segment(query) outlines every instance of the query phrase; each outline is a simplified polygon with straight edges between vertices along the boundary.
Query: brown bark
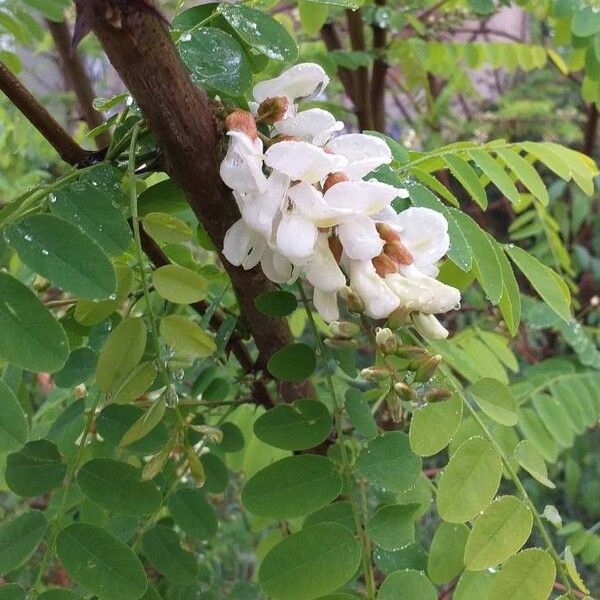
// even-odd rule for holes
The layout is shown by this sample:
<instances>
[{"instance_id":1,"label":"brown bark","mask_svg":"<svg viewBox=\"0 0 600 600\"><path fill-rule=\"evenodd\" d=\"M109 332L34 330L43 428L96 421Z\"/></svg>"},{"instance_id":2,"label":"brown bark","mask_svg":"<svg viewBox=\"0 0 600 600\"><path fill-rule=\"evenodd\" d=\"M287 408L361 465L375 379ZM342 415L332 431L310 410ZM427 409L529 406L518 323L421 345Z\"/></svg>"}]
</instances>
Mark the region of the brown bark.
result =
<instances>
[{"instance_id":1,"label":"brown bark","mask_svg":"<svg viewBox=\"0 0 600 600\"><path fill-rule=\"evenodd\" d=\"M360 130L369 130L373 129L370 92L369 71L367 67L359 67L356 72L355 83L355 106ZM353 51L365 51L366 47L362 14L361 9L351 10L347 9L346 13L351 45Z\"/></svg>"},{"instance_id":2,"label":"brown bark","mask_svg":"<svg viewBox=\"0 0 600 600\"><path fill-rule=\"evenodd\" d=\"M63 160L72 165L81 165L87 162L92 154L83 149L73 140L69 134L37 100L12 72L8 69L4 63L0 62L0 89L9 99L28 119L34 126L52 146Z\"/></svg>"},{"instance_id":3,"label":"brown bark","mask_svg":"<svg viewBox=\"0 0 600 600\"><path fill-rule=\"evenodd\" d=\"M338 33L333 23L328 22L323 25L320 31L321 37L326 47L329 52L343 49ZM337 73L346 94L355 106L356 105L355 90L356 90L355 77L355 73L346 67L338 66Z\"/></svg>"},{"instance_id":4,"label":"brown bark","mask_svg":"<svg viewBox=\"0 0 600 600\"><path fill-rule=\"evenodd\" d=\"M164 22L153 7L148 6L147 2L118 0L78 0L78 18L85 17L88 22L75 27L79 32L91 25L111 62L137 102L160 146L170 175L183 190L192 208L217 248L222 248L225 233L232 223L240 217L230 192L222 182L219 175L219 165L221 154L221 134L208 98L204 91L193 85L172 41ZM257 367L264 368L269 357L280 348L292 342L292 336L286 321L265 316L255 308L254 299L261 293L275 288L258 268L248 271L233 266L223 259L223 264L230 278L244 317L259 350ZM285 398L290 399L312 393L310 383L285 387Z\"/></svg>"},{"instance_id":5,"label":"brown bark","mask_svg":"<svg viewBox=\"0 0 600 600\"><path fill-rule=\"evenodd\" d=\"M595 103L591 103L588 110L588 118L585 130L584 140L582 148L582 152L588 156L593 157L598 131L599 113Z\"/></svg>"},{"instance_id":6,"label":"brown bark","mask_svg":"<svg viewBox=\"0 0 600 600\"><path fill-rule=\"evenodd\" d=\"M373 48L377 54L373 64L370 94L370 100L372 109L373 121L373 128L378 131L385 133L386 123L385 100L386 90L386 81L388 65L385 59L384 52L387 41L387 32L385 27L381 27L375 23L372 25L373 37ZM377 6L385 6L387 0L376 0Z\"/></svg>"},{"instance_id":7,"label":"brown bark","mask_svg":"<svg viewBox=\"0 0 600 600\"><path fill-rule=\"evenodd\" d=\"M103 123L102 115L94 109L93 102L95 95L91 82L80 55L71 44L71 33L66 22L57 22L46 20L47 26L52 36L59 56L62 69L64 75L75 94L82 118L91 130L99 126ZM98 148L107 147L111 142L110 132L106 131L95 137L95 142Z\"/></svg>"}]
</instances>

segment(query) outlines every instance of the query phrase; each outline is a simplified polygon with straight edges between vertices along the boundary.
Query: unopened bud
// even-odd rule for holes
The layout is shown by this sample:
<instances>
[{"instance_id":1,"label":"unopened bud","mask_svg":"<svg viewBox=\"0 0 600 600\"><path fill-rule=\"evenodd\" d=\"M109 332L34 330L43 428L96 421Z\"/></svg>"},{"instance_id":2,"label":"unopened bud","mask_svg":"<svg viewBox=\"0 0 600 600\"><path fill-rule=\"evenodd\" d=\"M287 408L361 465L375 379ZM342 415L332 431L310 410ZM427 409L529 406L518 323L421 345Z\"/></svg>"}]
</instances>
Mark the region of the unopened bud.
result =
<instances>
[{"instance_id":1,"label":"unopened bud","mask_svg":"<svg viewBox=\"0 0 600 600\"><path fill-rule=\"evenodd\" d=\"M341 298L346 304L349 311L353 313L362 314L365 309L365 305L363 301L358 294L348 287L346 286L341 289L339 293Z\"/></svg>"},{"instance_id":2,"label":"unopened bud","mask_svg":"<svg viewBox=\"0 0 600 600\"><path fill-rule=\"evenodd\" d=\"M446 400L452 396L452 394L449 390L441 388L434 388L426 394L425 398L427 402L437 402L441 401Z\"/></svg>"},{"instance_id":3,"label":"unopened bud","mask_svg":"<svg viewBox=\"0 0 600 600\"><path fill-rule=\"evenodd\" d=\"M402 408L400 399L393 390L390 390L385 399L389 415L394 423L399 423L402 418Z\"/></svg>"},{"instance_id":4,"label":"unopened bud","mask_svg":"<svg viewBox=\"0 0 600 600\"><path fill-rule=\"evenodd\" d=\"M378 328L376 332L375 338L377 347L379 351L383 354L394 354L398 346L397 338L393 332L388 328Z\"/></svg>"},{"instance_id":5,"label":"unopened bud","mask_svg":"<svg viewBox=\"0 0 600 600\"><path fill-rule=\"evenodd\" d=\"M384 277L389 274L397 273L398 269L397 264L390 258L386 255L382 253L378 256L372 259L372 263L377 273L380 277Z\"/></svg>"},{"instance_id":6,"label":"unopened bud","mask_svg":"<svg viewBox=\"0 0 600 600\"><path fill-rule=\"evenodd\" d=\"M325 338L325 344L331 348L335 350L350 350L354 349L358 347L358 341L354 339Z\"/></svg>"},{"instance_id":7,"label":"unopened bud","mask_svg":"<svg viewBox=\"0 0 600 600\"><path fill-rule=\"evenodd\" d=\"M393 312L392 312L388 318L388 323L391 327L395 329L399 327L409 325L412 323L411 314L414 309L414 304L409 302L398 308Z\"/></svg>"},{"instance_id":8,"label":"unopened bud","mask_svg":"<svg viewBox=\"0 0 600 600\"><path fill-rule=\"evenodd\" d=\"M432 378L442 361L442 356L438 354L427 358L419 359L415 362L421 363L417 367L415 375L415 381L420 382L427 382Z\"/></svg>"},{"instance_id":9,"label":"unopened bud","mask_svg":"<svg viewBox=\"0 0 600 600\"><path fill-rule=\"evenodd\" d=\"M393 242L399 240L399 236L397 232L390 225L386 223L379 223L375 226L379 234L380 238L386 242Z\"/></svg>"},{"instance_id":10,"label":"unopened bud","mask_svg":"<svg viewBox=\"0 0 600 600\"><path fill-rule=\"evenodd\" d=\"M271 125L283 119L290 103L286 97L271 97L273 98L268 98L261 103L257 112L257 121Z\"/></svg>"},{"instance_id":11,"label":"unopened bud","mask_svg":"<svg viewBox=\"0 0 600 600\"><path fill-rule=\"evenodd\" d=\"M361 375L365 380L379 382L388 379L390 375L389 371L387 369L375 366L373 366L361 370Z\"/></svg>"},{"instance_id":12,"label":"unopened bud","mask_svg":"<svg viewBox=\"0 0 600 600\"><path fill-rule=\"evenodd\" d=\"M225 127L227 131L239 131L247 135L250 139L254 140L258 137L258 133L255 120L250 112L238 109L228 115L225 120Z\"/></svg>"},{"instance_id":13,"label":"unopened bud","mask_svg":"<svg viewBox=\"0 0 600 600\"><path fill-rule=\"evenodd\" d=\"M344 173L340 172L334 172L327 177L323 185L323 192L325 192L329 189L336 184L341 182L348 181L348 177Z\"/></svg>"},{"instance_id":14,"label":"unopened bud","mask_svg":"<svg viewBox=\"0 0 600 600\"><path fill-rule=\"evenodd\" d=\"M399 357L407 360L411 360L417 359L421 357L425 354L425 350L419 346L411 345L399 345L395 353Z\"/></svg>"},{"instance_id":15,"label":"unopened bud","mask_svg":"<svg viewBox=\"0 0 600 600\"><path fill-rule=\"evenodd\" d=\"M329 329L333 337L337 338L346 339L350 339L357 335L360 331L360 327L356 324L351 322L345 321L332 321L329 325Z\"/></svg>"},{"instance_id":16,"label":"unopened bud","mask_svg":"<svg viewBox=\"0 0 600 600\"><path fill-rule=\"evenodd\" d=\"M396 393L402 401L411 402L415 400L415 394L412 388L407 384L403 382L398 382L394 385L394 389Z\"/></svg>"},{"instance_id":17,"label":"unopened bud","mask_svg":"<svg viewBox=\"0 0 600 600\"><path fill-rule=\"evenodd\" d=\"M401 265L409 265L413 263L413 256L403 244L399 240L392 242L386 243L384 247L384 253L397 263Z\"/></svg>"}]
</instances>

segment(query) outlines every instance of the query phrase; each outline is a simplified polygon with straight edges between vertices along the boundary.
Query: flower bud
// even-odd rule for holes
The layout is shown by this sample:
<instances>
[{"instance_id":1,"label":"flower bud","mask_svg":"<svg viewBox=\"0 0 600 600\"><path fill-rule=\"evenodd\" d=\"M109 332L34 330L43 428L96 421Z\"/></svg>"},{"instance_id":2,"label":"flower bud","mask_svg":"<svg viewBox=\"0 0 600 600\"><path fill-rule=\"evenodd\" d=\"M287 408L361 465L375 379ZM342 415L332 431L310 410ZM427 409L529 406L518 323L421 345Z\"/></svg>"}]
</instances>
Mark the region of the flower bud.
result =
<instances>
[{"instance_id":1,"label":"flower bud","mask_svg":"<svg viewBox=\"0 0 600 600\"><path fill-rule=\"evenodd\" d=\"M376 332L375 338L377 347L379 351L383 354L393 354L397 350L398 344L395 334L388 328L378 328Z\"/></svg>"},{"instance_id":2,"label":"flower bud","mask_svg":"<svg viewBox=\"0 0 600 600\"><path fill-rule=\"evenodd\" d=\"M383 253L378 256L372 259L372 263L377 273L380 277L384 277L389 274L397 273L398 269L396 263L389 257Z\"/></svg>"},{"instance_id":3,"label":"flower bud","mask_svg":"<svg viewBox=\"0 0 600 600\"><path fill-rule=\"evenodd\" d=\"M257 121L271 125L283 119L290 103L286 97L281 96L279 97L274 97L268 98L262 102L258 108L257 115Z\"/></svg>"},{"instance_id":4,"label":"flower bud","mask_svg":"<svg viewBox=\"0 0 600 600\"><path fill-rule=\"evenodd\" d=\"M388 323L391 327L395 329L399 327L408 325L412 323L411 314L414 309L414 304L410 302L401 306L391 313L388 319Z\"/></svg>"},{"instance_id":5,"label":"flower bud","mask_svg":"<svg viewBox=\"0 0 600 600\"><path fill-rule=\"evenodd\" d=\"M418 346L412 345L399 345L395 353L399 357L408 360L413 360L422 357L425 353L424 349Z\"/></svg>"},{"instance_id":6,"label":"flower bud","mask_svg":"<svg viewBox=\"0 0 600 600\"><path fill-rule=\"evenodd\" d=\"M329 329L333 337L343 339L350 339L357 335L360 331L360 327L356 324L351 322L345 321L332 321L329 325Z\"/></svg>"},{"instance_id":7,"label":"flower bud","mask_svg":"<svg viewBox=\"0 0 600 600\"><path fill-rule=\"evenodd\" d=\"M399 241L390 242L386 243L384 247L384 253L397 263L401 265L409 265L413 263L413 256L403 244Z\"/></svg>"},{"instance_id":8,"label":"flower bud","mask_svg":"<svg viewBox=\"0 0 600 600\"><path fill-rule=\"evenodd\" d=\"M434 315L428 315L420 313L416 313L413 317L413 322L418 331L427 339L443 339L447 338L449 334L448 330L444 327Z\"/></svg>"},{"instance_id":9,"label":"flower bud","mask_svg":"<svg viewBox=\"0 0 600 600\"><path fill-rule=\"evenodd\" d=\"M342 299L346 304L349 311L353 313L362 314L365 309L365 305L363 301L357 293L353 291L350 287L346 286L341 288L339 294Z\"/></svg>"},{"instance_id":10,"label":"flower bud","mask_svg":"<svg viewBox=\"0 0 600 600\"><path fill-rule=\"evenodd\" d=\"M354 339L325 338L325 344L331 348L335 350L350 350L354 349L358 347L358 341Z\"/></svg>"},{"instance_id":11,"label":"flower bud","mask_svg":"<svg viewBox=\"0 0 600 600\"><path fill-rule=\"evenodd\" d=\"M247 135L250 139L254 140L259 136L254 118L250 112L239 109L236 109L225 118L225 127L227 131L239 131Z\"/></svg>"},{"instance_id":12,"label":"flower bud","mask_svg":"<svg viewBox=\"0 0 600 600\"><path fill-rule=\"evenodd\" d=\"M389 378L390 374L387 369L375 366L373 366L361 370L361 375L365 380L377 382L385 380Z\"/></svg>"},{"instance_id":13,"label":"flower bud","mask_svg":"<svg viewBox=\"0 0 600 600\"><path fill-rule=\"evenodd\" d=\"M329 189L334 185L341 182L348 181L348 177L344 173L340 172L334 172L329 175L326 179L323 185L323 192L325 192Z\"/></svg>"},{"instance_id":14,"label":"flower bud","mask_svg":"<svg viewBox=\"0 0 600 600\"><path fill-rule=\"evenodd\" d=\"M417 367L415 375L415 381L420 382L427 382L432 378L442 361L442 356L438 354L433 356L423 357L415 362Z\"/></svg>"},{"instance_id":15,"label":"flower bud","mask_svg":"<svg viewBox=\"0 0 600 600\"><path fill-rule=\"evenodd\" d=\"M394 389L396 393L402 401L410 402L414 401L415 397L415 393L413 389L407 384L403 382L398 382L394 385Z\"/></svg>"},{"instance_id":16,"label":"flower bud","mask_svg":"<svg viewBox=\"0 0 600 600\"><path fill-rule=\"evenodd\" d=\"M452 396L452 392L446 389L440 388L434 388L426 394L425 398L427 402L437 402L441 401L446 400Z\"/></svg>"},{"instance_id":17,"label":"flower bud","mask_svg":"<svg viewBox=\"0 0 600 600\"><path fill-rule=\"evenodd\" d=\"M395 390L390 390L385 399L389 415L394 423L399 423L402 419L402 411L401 400L398 396L394 391Z\"/></svg>"}]
</instances>

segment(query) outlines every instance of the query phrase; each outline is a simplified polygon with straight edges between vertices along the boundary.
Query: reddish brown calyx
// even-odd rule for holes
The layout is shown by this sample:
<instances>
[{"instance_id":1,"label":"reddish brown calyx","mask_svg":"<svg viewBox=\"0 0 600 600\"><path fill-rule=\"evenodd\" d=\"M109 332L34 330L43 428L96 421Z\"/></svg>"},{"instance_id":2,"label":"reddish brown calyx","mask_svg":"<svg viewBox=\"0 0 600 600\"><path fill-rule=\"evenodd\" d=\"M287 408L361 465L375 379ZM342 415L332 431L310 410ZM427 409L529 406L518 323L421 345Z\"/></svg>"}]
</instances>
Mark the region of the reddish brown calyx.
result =
<instances>
[{"instance_id":1,"label":"reddish brown calyx","mask_svg":"<svg viewBox=\"0 0 600 600\"><path fill-rule=\"evenodd\" d=\"M337 235L331 235L328 239L329 248L338 264L340 263L343 249L340 239Z\"/></svg>"},{"instance_id":2,"label":"reddish brown calyx","mask_svg":"<svg viewBox=\"0 0 600 600\"><path fill-rule=\"evenodd\" d=\"M323 185L323 192L327 192L327 190L338 183L345 182L343 181L348 181L348 177L344 173L340 172L334 172L329 175L326 179Z\"/></svg>"},{"instance_id":3,"label":"reddish brown calyx","mask_svg":"<svg viewBox=\"0 0 600 600\"><path fill-rule=\"evenodd\" d=\"M225 118L225 127L227 131L238 131L243 133L253 140L257 139L258 133L255 120L251 113L240 109L236 109Z\"/></svg>"},{"instance_id":4,"label":"reddish brown calyx","mask_svg":"<svg viewBox=\"0 0 600 600\"><path fill-rule=\"evenodd\" d=\"M398 267L395 261L388 257L383 251L380 255L372 259L372 263L378 275L381 277L398 272Z\"/></svg>"},{"instance_id":5,"label":"reddish brown calyx","mask_svg":"<svg viewBox=\"0 0 600 600\"><path fill-rule=\"evenodd\" d=\"M268 98L261 103L257 112L257 122L271 125L283 119L290 103L286 97L274 97L272 98Z\"/></svg>"}]
</instances>

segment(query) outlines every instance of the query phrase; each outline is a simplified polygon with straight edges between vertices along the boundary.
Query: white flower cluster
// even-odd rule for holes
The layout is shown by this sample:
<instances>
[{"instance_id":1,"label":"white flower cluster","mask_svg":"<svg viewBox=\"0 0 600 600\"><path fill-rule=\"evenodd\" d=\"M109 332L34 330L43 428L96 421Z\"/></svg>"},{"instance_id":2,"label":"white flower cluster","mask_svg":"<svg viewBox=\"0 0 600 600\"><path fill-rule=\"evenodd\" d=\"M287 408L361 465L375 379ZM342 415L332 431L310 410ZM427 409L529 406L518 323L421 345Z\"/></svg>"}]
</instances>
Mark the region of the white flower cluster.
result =
<instances>
[{"instance_id":1,"label":"white flower cluster","mask_svg":"<svg viewBox=\"0 0 600 600\"><path fill-rule=\"evenodd\" d=\"M362 134L333 135L344 126L325 110L314 108L298 112L296 102L319 94L330 80L318 64L304 63L295 66L273 79L259 83L253 90L252 113L238 109L227 117L228 150L220 169L221 178L232 191L242 216L226 233L223 254L234 265L249 269L259 264L267 277L275 283L292 282L302 274L313 287L313 304L324 320L330 322L339 318L337 296L347 283L363 302L365 314L376 319L386 318L399 308L412 315L413 321L425 335L433 338L446 337L448 333L433 315L456 308L460 300L460 291L436 280L436 264L449 249L446 219L437 212L424 208L410 208L397 214L390 204L396 197L408 197L406 190L364 177L381 165L391 163L392 157L388 145L378 137ZM258 134L258 123L270 135Z\"/></svg>"}]
</instances>

